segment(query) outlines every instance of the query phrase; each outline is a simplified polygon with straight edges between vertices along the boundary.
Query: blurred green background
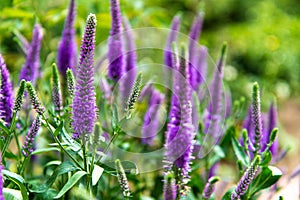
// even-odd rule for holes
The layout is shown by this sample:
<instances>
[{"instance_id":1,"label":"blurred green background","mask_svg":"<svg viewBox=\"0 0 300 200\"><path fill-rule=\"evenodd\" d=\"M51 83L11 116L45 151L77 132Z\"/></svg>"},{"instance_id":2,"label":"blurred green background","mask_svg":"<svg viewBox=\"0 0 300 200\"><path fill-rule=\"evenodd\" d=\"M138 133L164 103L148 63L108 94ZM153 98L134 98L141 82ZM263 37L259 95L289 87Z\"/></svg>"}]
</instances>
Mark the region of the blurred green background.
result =
<instances>
[{"instance_id":1,"label":"blurred green background","mask_svg":"<svg viewBox=\"0 0 300 200\"><path fill-rule=\"evenodd\" d=\"M141 0L121 0L121 11L128 16L133 28L150 27L161 27L168 28L173 16L178 13L182 13L183 22L181 28L181 32L187 34L194 16L201 10L205 12L205 20L200 42L208 47L211 56L215 60L222 42L227 40L229 47L229 51L225 73L225 79L233 91L233 97L244 95L248 96L249 87L251 82L258 81L263 84L263 91L267 91L265 97L270 98L270 94L274 94L280 99L286 99L293 95L299 95L300 71L300 41L298 37L300 33L300 3L296 0L255 0L251 1L233 0ZM45 33L42 46L41 61L44 68L55 60L56 51L64 23L64 19L67 13L68 0L52 1L28 0L0 0L0 14L1 20L0 33L0 49L15 80L25 59L16 41L14 32L20 32L29 40L31 40L32 29L36 20L42 24ZM98 20L97 43L100 43L106 39L109 32L111 20L109 13L109 0L77 0L77 9L76 28L78 43L79 45L86 16L91 12L96 13Z\"/></svg>"},{"instance_id":2,"label":"blurred green background","mask_svg":"<svg viewBox=\"0 0 300 200\"><path fill-rule=\"evenodd\" d=\"M127 15L133 28L153 27L168 28L174 15L180 13L182 14L181 32L187 35L194 17L200 10L205 12L203 31L199 43L208 46L210 57L215 61L219 53L223 41L228 41L228 51L227 64L225 68L225 82L231 89L233 99L238 99L242 96L250 97L251 86L254 81L258 81L262 88L262 98L263 111L267 110L270 100L274 95L278 99L280 111L279 116L284 128L294 136L285 135L281 128L280 142L284 147L291 146L293 153L289 155L287 163L293 167L299 164L299 156L299 136L300 107L299 103L300 89L300 0L254 0L250 1L240 0L120 0L122 13ZM17 84L20 70L25 61L25 57L16 39L16 32L22 33L30 42L33 27L36 20L40 23L44 30L44 35L40 57L43 73L51 72L50 65L55 61L57 49L67 12L69 0L0 0L0 51L3 55L13 78L15 84ZM98 44L106 40L110 29L111 20L109 10L109 0L77 0L76 32L78 48L87 15L91 12L96 14L98 20L96 40Z\"/></svg>"}]
</instances>

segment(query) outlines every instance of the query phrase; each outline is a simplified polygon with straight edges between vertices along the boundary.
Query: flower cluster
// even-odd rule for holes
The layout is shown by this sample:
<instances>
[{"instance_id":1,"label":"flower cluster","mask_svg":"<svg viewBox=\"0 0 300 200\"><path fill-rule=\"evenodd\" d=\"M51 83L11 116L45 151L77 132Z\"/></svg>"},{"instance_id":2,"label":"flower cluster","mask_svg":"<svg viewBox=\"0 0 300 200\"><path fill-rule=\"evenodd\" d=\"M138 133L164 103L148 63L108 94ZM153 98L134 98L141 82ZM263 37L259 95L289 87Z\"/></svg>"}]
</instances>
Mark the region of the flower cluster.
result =
<instances>
[{"instance_id":1,"label":"flower cluster","mask_svg":"<svg viewBox=\"0 0 300 200\"><path fill-rule=\"evenodd\" d=\"M1 75L0 94L0 118L5 122L8 124L11 122L13 105L13 100L14 102L13 95L13 89L11 81L9 75L10 77L9 72L6 67L6 65L3 58L1 54L0 55L0 71Z\"/></svg>"},{"instance_id":2,"label":"flower cluster","mask_svg":"<svg viewBox=\"0 0 300 200\"><path fill-rule=\"evenodd\" d=\"M77 67L76 78L75 92L74 97L72 108L73 119L72 126L74 130L73 138L77 138L84 135L93 133L96 117L96 110L95 93L93 84L94 80L94 70L93 63L95 39L96 25L96 17L94 14L90 14L87 18L87 20L84 35L82 41L80 59L79 66Z\"/></svg>"}]
</instances>

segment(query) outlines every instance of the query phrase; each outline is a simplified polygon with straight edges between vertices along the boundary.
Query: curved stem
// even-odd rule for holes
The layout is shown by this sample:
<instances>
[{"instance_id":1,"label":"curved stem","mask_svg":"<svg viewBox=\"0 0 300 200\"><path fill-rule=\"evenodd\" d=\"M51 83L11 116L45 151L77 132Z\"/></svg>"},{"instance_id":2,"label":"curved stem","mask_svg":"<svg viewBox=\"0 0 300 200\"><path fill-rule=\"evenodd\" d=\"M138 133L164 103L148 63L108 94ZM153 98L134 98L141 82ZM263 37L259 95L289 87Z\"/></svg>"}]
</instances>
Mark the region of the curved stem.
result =
<instances>
[{"instance_id":1,"label":"curved stem","mask_svg":"<svg viewBox=\"0 0 300 200\"><path fill-rule=\"evenodd\" d=\"M79 166L77 167L80 167L83 171L84 169L81 165L72 155L68 153L64 147L62 145L56 136L55 136L53 131L47 119L43 113L42 117L46 123L47 127L49 130L55 141L60 147L61 150L69 156L67 157L70 157L74 163L75 163Z\"/></svg>"}]
</instances>

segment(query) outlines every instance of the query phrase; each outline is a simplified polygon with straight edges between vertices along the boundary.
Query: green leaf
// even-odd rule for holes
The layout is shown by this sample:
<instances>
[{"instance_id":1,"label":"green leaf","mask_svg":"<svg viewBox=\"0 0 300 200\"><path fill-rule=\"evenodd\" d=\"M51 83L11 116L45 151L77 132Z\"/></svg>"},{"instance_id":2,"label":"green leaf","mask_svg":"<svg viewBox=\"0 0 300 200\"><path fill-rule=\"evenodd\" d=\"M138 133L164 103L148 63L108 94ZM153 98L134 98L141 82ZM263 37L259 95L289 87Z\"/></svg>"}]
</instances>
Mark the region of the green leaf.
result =
<instances>
[{"instance_id":1,"label":"green leaf","mask_svg":"<svg viewBox=\"0 0 300 200\"><path fill-rule=\"evenodd\" d=\"M104 170L103 168L97 165L94 165L94 168L92 174L92 185L95 186L99 180Z\"/></svg>"},{"instance_id":2,"label":"green leaf","mask_svg":"<svg viewBox=\"0 0 300 200\"><path fill-rule=\"evenodd\" d=\"M5 135L9 135L9 129L4 125L4 121L0 120L0 129L2 130L7 134Z\"/></svg>"},{"instance_id":3,"label":"green leaf","mask_svg":"<svg viewBox=\"0 0 300 200\"><path fill-rule=\"evenodd\" d=\"M54 136L57 137L62 130L63 126L63 121L61 121L59 125L56 129L54 133Z\"/></svg>"},{"instance_id":4,"label":"green leaf","mask_svg":"<svg viewBox=\"0 0 300 200\"><path fill-rule=\"evenodd\" d=\"M209 159L209 165L211 166L213 165L221 159L225 157L225 156L224 152L220 146L216 145L213 149L214 154Z\"/></svg>"},{"instance_id":5,"label":"green leaf","mask_svg":"<svg viewBox=\"0 0 300 200\"><path fill-rule=\"evenodd\" d=\"M7 170L2 170L3 175L5 176L15 183L20 188L23 200L28 200L27 190L24 184L25 182L22 176L19 175L15 173L11 172Z\"/></svg>"},{"instance_id":6,"label":"green leaf","mask_svg":"<svg viewBox=\"0 0 300 200\"><path fill-rule=\"evenodd\" d=\"M3 188L3 193L5 200L22 200L22 195L20 191L18 190L7 188Z\"/></svg>"},{"instance_id":7,"label":"green leaf","mask_svg":"<svg viewBox=\"0 0 300 200\"><path fill-rule=\"evenodd\" d=\"M250 197L252 196L259 191L269 187L277 182L282 175L282 171L279 169L273 166L269 166L267 167L263 167L260 174L255 178L251 184L250 188Z\"/></svg>"},{"instance_id":8,"label":"green leaf","mask_svg":"<svg viewBox=\"0 0 300 200\"><path fill-rule=\"evenodd\" d=\"M55 151L60 151L60 149L59 148L51 147L49 148L44 148L38 149L32 152L32 155L37 155L38 154L50 152Z\"/></svg>"},{"instance_id":9,"label":"green leaf","mask_svg":"<svg viewBox=\"0 0 300 200\"><path fill-rule=\"evenodd\" d=\"M239 143L233 135L231 139L234 152L238 160L240 160L244 166L249 166L250 162L249 158L245 153L242 146Z\"/></svg>"},{"instance_id":10,"label":"green leaf","mask_svg":"<svg viewBox=\"0 0 300 200\"><path fill-rule=\"evenodd\" d=\"M222 198L222 200L231 200L231 196L232 192L234 192L235 187L231 187L224 195Z\"/></svg>"},{"instance_id":11,"label":"green leaf","mask_svg":"<svg viewBox=\"0 0 300 200\"><path fill-rule=\"evenodd\" d=\"M63 163L56 168L53 173L47 181L42 185L36 188L31 188L30 191L36 193L43 193L47 191L52 185L55 181L57 177L61 175L69 172L74 171L80 169L73 163L68 161Z\"/></svg>"},{"instance_id":12,"label":"green leaf","mask_svg":"<svg viewBox=\"0 0 300 200\"><path fill-rule=\"evenodd\" d=\"M55 199L57 199L61 197L75 185L83 176L87 174L87 172L83 171L79 171L75 173L68 181L60 191L54 198Z\"/></svg>"}]
</instances>

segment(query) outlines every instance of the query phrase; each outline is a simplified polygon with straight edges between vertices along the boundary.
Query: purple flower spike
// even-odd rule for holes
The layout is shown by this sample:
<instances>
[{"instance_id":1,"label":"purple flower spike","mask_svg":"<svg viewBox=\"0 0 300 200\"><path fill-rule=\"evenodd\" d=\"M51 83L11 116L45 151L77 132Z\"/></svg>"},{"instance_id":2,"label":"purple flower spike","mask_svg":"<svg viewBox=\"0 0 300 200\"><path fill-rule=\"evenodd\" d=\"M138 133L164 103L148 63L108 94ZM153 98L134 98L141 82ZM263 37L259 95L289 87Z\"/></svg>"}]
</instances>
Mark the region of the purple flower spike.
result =
<instances>
[{"instance_id":1,"label":"purple flower spike","mask_svg":"<svg viewBox=\"0 0 300 200\"><path fill-rule=\"evenodd\" d=\"M165 143L166 152L165 156L166 168L167 170L172 168L172 166L176 168L176 183L178 186L178 192L183 193L186 191L187 187L186 185L189 181L190 163L192 159L192 154L195 134L194 127L192 123L191 96L191 89L188 82L189 78L188 67L185 54L185 50L182 49L179 63L177 56L179 55L174 55L174 63L179 72L175 73L174 74L173 94L171 107L169 117L169 122L167 127L166 136L166 145Z\"/></svg>"},{"instance_id":2,"label":"purple flower spike","mask_svg":"<svg viewBox=\"0 0 300 200\"><path fill-rule=\"evenodd\" d=\"M109 63L108 70L108 77L112 80L116 82L121 78L123 72L124 64L123 50L123 43L121 35L121 30L122 22L120 8L119 4L119 0L110 0L111 5L112 27L110 33L110 35L108 41L108 59Z\"/></svg>"},{"instance_id":3,"label":"purple flower spike","mask_svg":"<svg viewBox=\"0 0 300 200\"><path fill-rule=\"evenodd\" d=\"M256 81L253 85L252 94L252 122L254 126L255 140L254 145L255 149L254 151L254 155L259 154L262 149L262 121L261 112L260 99L260 95L259 86L257 82Z\"/></svg>"},{"instance_id":4,"label":"purple flower spike","mask_svg":"<svg viewBox=\"0 0 300 200\"><path fill-rule=\"evenodd\" d=\"M271 133L273 129L277 126L277 107L275 102L273 101L270 106L269 108L268 115L268 120L267 133L266 135L268 139L268 143L269 142ZM270 150L273 156L277 155L278 149L278 136L273 143L270 148Z\"/></svg>"},{"instance_id":5,"label":"purple flower spike","mask_svg":"<svg viewBox=\"0 0 300 200\"><path fill-rule=\"evenodd\" d=\"M40 128L41 124L41 120L39 115L38 115L32 124L30 129L26 137L24 144L22 148L22 154L26 157L28 157L34 150L34 142L37 134Z\"/></svg>"},{"instance_id":6,"label":"purple flower spike","mask_svg":"<svg viewBox=\"0 0 300 200\"><path fill-rule=\"evenodd\" d=\"M198 87L199 80L198 82L199 78L200 80L199 76L200 76L197 65L198 65L197 60L200 58L196 55L199 55L198 52L197 48L198 42L202 28L204 15L203 13L199 13L194 19L192 26L190 30L189 37L189 59L190 83L195 91Z\"/></svg>"},{"instance_id":7,"label":"purple flower spike","mask_svg":"<svg viewBox=\"0 0 300 200\"><path fill-rule=\"evenodd\" d=\"M205 133L211 136L216 139L220 136L221 126L220 122L221 118L222 106L222 84L224 69L226 53L226 44L224 44L222 48L222 50L220 58L216 66L216 67L210 89L211 97L209 104L207 116L206 115Z\"/></svg>"},{"instance_id":8,"label":"purple flower spike","mask_svg":"<svg viewBox=\"0 0 300 200\"><path fill-rule=\"evenodd\" d=\"M0 118L5 122L8 124L10 124L12 117L12 111L14 103L13 92L13 87L11 81L9 77L9 72L6 67L6 65L3 58L1 54L0 55L0 63L1 77L0 100Z\"/></svg>"},{"instance_id":9,"label":"purple flower spike","mask_svg":"<svg viewBox=\"0 0 300 200\"><path fill-rule=\"evenodd\" d=\"M220 180L220 178L216 176L212 177L211 177L206 184L204 189L203 192L202 196L203 200L207 200L210 199L211 196L214 191L215 187L215 183Z\"/></svg>"},{"instance_id":10,"label":"purple flower spike","mask_svg":"<svg viewBox=\"0 0 300 200\"><path fill-rule=\"evenodd\" d=\"M74 129L75 133L73 135L74 138L78 138L79 136L83 136L87 134L93 133L95 123L96 115L96 103L95 92L93 84L94 80L94 71L93 62L95 42L96 18L94 14L89 14L86 24L84 35L82 40L80 60L79 66L77 67L75 91L72 110L73 114L73 120L72 125Z\"/></svg>"},{"instance_id":11,"label":"purple flower spike","mask_svg":"<svg viewBox=\"0 0 300 200\"><path fill-rule=\"evenodd\" d=\"M75 0L71 0L69 5L68 14L65 21L64 29L62 33L62 38L59 44L58 51L57 60L58 68L61 74L65 77L67 69L69 68L73 70L73 72L76 72L75 68L77 65L77 47L75 39L75 33L74 24L76 12L75 7Z\"/></svg>"},{"instance_id":12,"label":"purple flower spike","mask_svg":"<svg viewBox=\"0 0 300 200\"><path fill-rule=\"evenodd\" d=\"M42 31L42 27L38 24L37 23L34 27L32 38L32 40L29 51L28 52L26 57L26 61L22 68L19 79L20 81L23 79L27 81L31 81L34 85L39 73L39 64L40 66L39 59L41 45L41 41L43 36Z\"/></svg>"},{"instance_id":13,"label":"purple flower spike","mask_svg":"<svg viewBox=\"0 0 300 200\"><path fill-rule=\"evenodd\" d=\"M145 144L152 146L153 145L153 141L155 137L155 136L159 130L159 127L160 123L158 113L159 107L163 100L163 97L161 93L155 90L153 90L148 104L148 109L144 117L144 122L142 130L143 139L142 137L142 143Z\"/></svg>"},{"instance_id":14,"label":"purple flower spike","mask_svg":"<svg viewBox=\"0 0 300 200\"><path fill-rule=\"evenodd\" d=\"M247 191L249 186L255 177L257 172L259 168L260 156L256 156L249 167L247 169L237 185L235 191L232 193L231 198L233 200L240 199L240 196L244 195Z\"/></svg>"},{"instance_id":15,"label":"purple flower spike","mask_svg":"<svg viewBox=\"0 0 300 200\"><path fill-rule=\"evenodd\" d=\"M167 39L167 42L165 46L164 53L164 64L168 67L174 68L176 67L172 66L172 43L176 41L178 33L180 26L180 17L181 16L178 15L174 16L172 21L170 29L171 29Z\"/></svg>"},{"instance_id":16,"label":"purple flower spike","mask_svg":"<svg viewBox=\"0 0 300 200\"><path fill-rule=\"evenodd\" d=\"M124 87L122 87L122 91L123 95L122 94L123 99L127 100L129 96L136 78L137 71L136 66L136 62L137 58L135 48L136 50L135 45L132 30L129 22L127 18L125 18L124 23L125 31L124 35L125 41L125 45L126 53L125 57L126 61L124 75L123 79L122 84Z\"/></svg>"},{"instance_id":17,"label":"purple flower spike","mask_svg":"<svg viewBox=\"0 0 300 200\"><path fill-rule=\"evenodd\" d=\"M198 52L196 56L195 54L196 60L196 65L194 66L196 70L196 78L195 87L194 89L199 87L199 86L205 82L207 71L207 59L208 51L206 47L205 46L201 46L198 48Z\"/></svg>"}]
</instances>

